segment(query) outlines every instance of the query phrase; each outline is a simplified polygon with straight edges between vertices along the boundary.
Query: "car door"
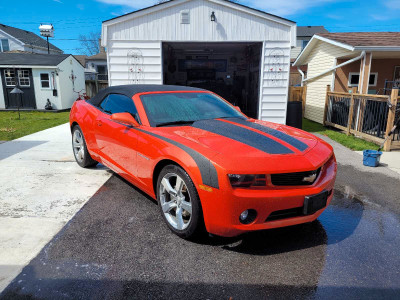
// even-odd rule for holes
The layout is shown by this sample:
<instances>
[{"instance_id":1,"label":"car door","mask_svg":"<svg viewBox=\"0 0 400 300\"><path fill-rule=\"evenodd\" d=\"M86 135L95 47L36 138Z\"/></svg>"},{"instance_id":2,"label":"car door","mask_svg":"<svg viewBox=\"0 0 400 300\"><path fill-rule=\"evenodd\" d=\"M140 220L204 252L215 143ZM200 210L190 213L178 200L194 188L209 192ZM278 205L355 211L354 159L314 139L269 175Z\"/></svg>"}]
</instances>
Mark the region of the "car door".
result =
<instances>
[{"instance_id":1,"label":"car door","mask_svg":"<svg viewBox=\"0 0 400 300\"><path fill-rule=\"evenodd\" d=\"M101 111L96 118L96 130L95 134L98 147L102 156L107 162L112 164L115 170L119 173L124 173L131 177L137 177L137 145L138 139L137 132L128 126L115 121L111 120L111 114L118 113L127 112L132 114L139 122L137 112L135 105L132 99L124 95L118 94L110 94L101 102L99 107Z\"/></svg>"}]
</instances>

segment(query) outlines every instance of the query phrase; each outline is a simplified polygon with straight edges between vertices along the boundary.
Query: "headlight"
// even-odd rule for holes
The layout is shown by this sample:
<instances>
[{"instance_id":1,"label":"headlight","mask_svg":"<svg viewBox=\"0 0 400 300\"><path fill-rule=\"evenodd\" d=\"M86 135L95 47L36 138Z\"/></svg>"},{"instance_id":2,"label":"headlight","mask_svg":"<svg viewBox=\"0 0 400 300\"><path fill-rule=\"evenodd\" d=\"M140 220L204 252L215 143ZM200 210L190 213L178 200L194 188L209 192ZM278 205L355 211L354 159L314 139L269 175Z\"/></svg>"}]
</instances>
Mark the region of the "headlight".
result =
<instances>
[{"instance_id":1,"label":"headlight","mask_svg":"<svg viewBox=\"0 0 400 300\"><path fill-rule=\"evenodd\" d=\"M232 187L237 188L246 188L251 187L266 186L266 175L264 174L251 175L247 174L228 174L228 177L230 181Z\"/></svg>"}]
</instances>

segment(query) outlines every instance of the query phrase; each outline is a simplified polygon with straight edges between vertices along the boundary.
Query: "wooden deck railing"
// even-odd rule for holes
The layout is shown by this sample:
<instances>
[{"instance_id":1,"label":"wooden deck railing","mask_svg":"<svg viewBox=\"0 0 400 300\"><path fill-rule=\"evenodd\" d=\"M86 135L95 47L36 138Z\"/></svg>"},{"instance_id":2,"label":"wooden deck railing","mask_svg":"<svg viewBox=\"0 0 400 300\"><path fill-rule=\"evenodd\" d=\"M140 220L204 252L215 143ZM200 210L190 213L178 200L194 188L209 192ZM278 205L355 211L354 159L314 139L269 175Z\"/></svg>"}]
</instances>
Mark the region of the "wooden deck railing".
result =
<instances>
[{"instance_id":1,"label":"wooden deck railing","mask_svg":"<svg viewBox=\"0 0 400 300\"><path fill-rule=\"evenodd\" d=\"M324 125L331 126L342 130L348 134L353 134L374 143L381 144L392 128L395 122L400 116L400 100L398 104L399 95L397 89L393 89L390 96L351 93L331 92L328 85L326 95L326 100L324 118ZM389 152L392 147L400 146L400 137L399 130L396 130L395 134L385 143L384 150Z\"/></svg>"}]
</instances>

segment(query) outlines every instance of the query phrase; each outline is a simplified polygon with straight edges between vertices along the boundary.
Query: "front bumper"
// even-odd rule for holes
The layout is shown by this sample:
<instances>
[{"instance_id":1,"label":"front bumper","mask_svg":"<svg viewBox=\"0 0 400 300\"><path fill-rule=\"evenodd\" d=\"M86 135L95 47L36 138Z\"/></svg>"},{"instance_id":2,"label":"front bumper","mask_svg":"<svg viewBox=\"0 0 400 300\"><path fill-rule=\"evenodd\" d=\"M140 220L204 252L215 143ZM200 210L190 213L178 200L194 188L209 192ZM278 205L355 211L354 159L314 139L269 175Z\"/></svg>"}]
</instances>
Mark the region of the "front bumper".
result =
<instances>
[{"instance_id":1,"label":"front bumper","mask_svg":"<svg viewBox=\"0 0 400 300\"><path fill-rule=\"evenodd\" d=\"M333 191L337 168L335 159L331 159L324 167L316 182L310 186L283 187L271 189L236 189L226 186L222 189L208 193L203 191L200 196L203 208L205 224L208 232L219 236L232 237L246 232L276 228L311 222L317 219L326 207L323 208L310 215L297 214L274 218L267 218L273 213L278 211L295 210L300 211L304 204L304 197L319 194L325 190L330 192L327 202L327 207L333 196ZM256 218L251 224L242 224L239 220L240 214L247 209L254 209L258 213Z\"/></svg>"}]
</instances>

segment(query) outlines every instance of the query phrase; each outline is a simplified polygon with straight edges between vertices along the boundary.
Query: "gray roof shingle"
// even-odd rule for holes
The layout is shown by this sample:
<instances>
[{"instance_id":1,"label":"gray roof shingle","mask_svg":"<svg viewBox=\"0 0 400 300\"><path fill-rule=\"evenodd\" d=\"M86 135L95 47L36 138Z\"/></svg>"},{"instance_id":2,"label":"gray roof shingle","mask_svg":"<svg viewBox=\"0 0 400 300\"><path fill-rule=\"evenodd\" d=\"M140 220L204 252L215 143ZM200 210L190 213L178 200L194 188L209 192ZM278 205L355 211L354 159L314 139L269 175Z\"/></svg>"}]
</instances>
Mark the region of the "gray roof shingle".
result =
<instances>
[{"instance_id":1,"label":"gray roof shingle","mask_svg":"<svg viewBox=\"0 0 400 300\"><path fill-rule=\"evenodd\" d=\"M0 24L0 30L1 30L14 37L19 40L25 44L40 47L46 48L47 50L47 41L43 39L39 36L32 32L21 29L6 25L2 24ZM49 42L49 47L50 49L56 51L60 51L62 54L62 50L55 46L50 43Z\"/></svg>"},{"instance_id":2,"label":"gray roof shingle","mask_svg":"<svg viewBox=\"0 0 400 300\"><path fill-rule=\"evenodd\" d=\"M50 54L22 53L9 53L5 52L0 54L0 65L9 65L44 66L56 66L71 55L69 54L54 54L48 55Z\"/></svg>"},{"instance_id":3,"label":"gray roof shingle","mask_svg":"<svg viewBox=\"0 0 400 300\"><path fill-rule=\"evenodd\" d=\"M297 36L302 37L311 37L315 34L322 33L326 33L330 32L323 27L325 26L297 26Z\"/></svg>"}]
</instances>

